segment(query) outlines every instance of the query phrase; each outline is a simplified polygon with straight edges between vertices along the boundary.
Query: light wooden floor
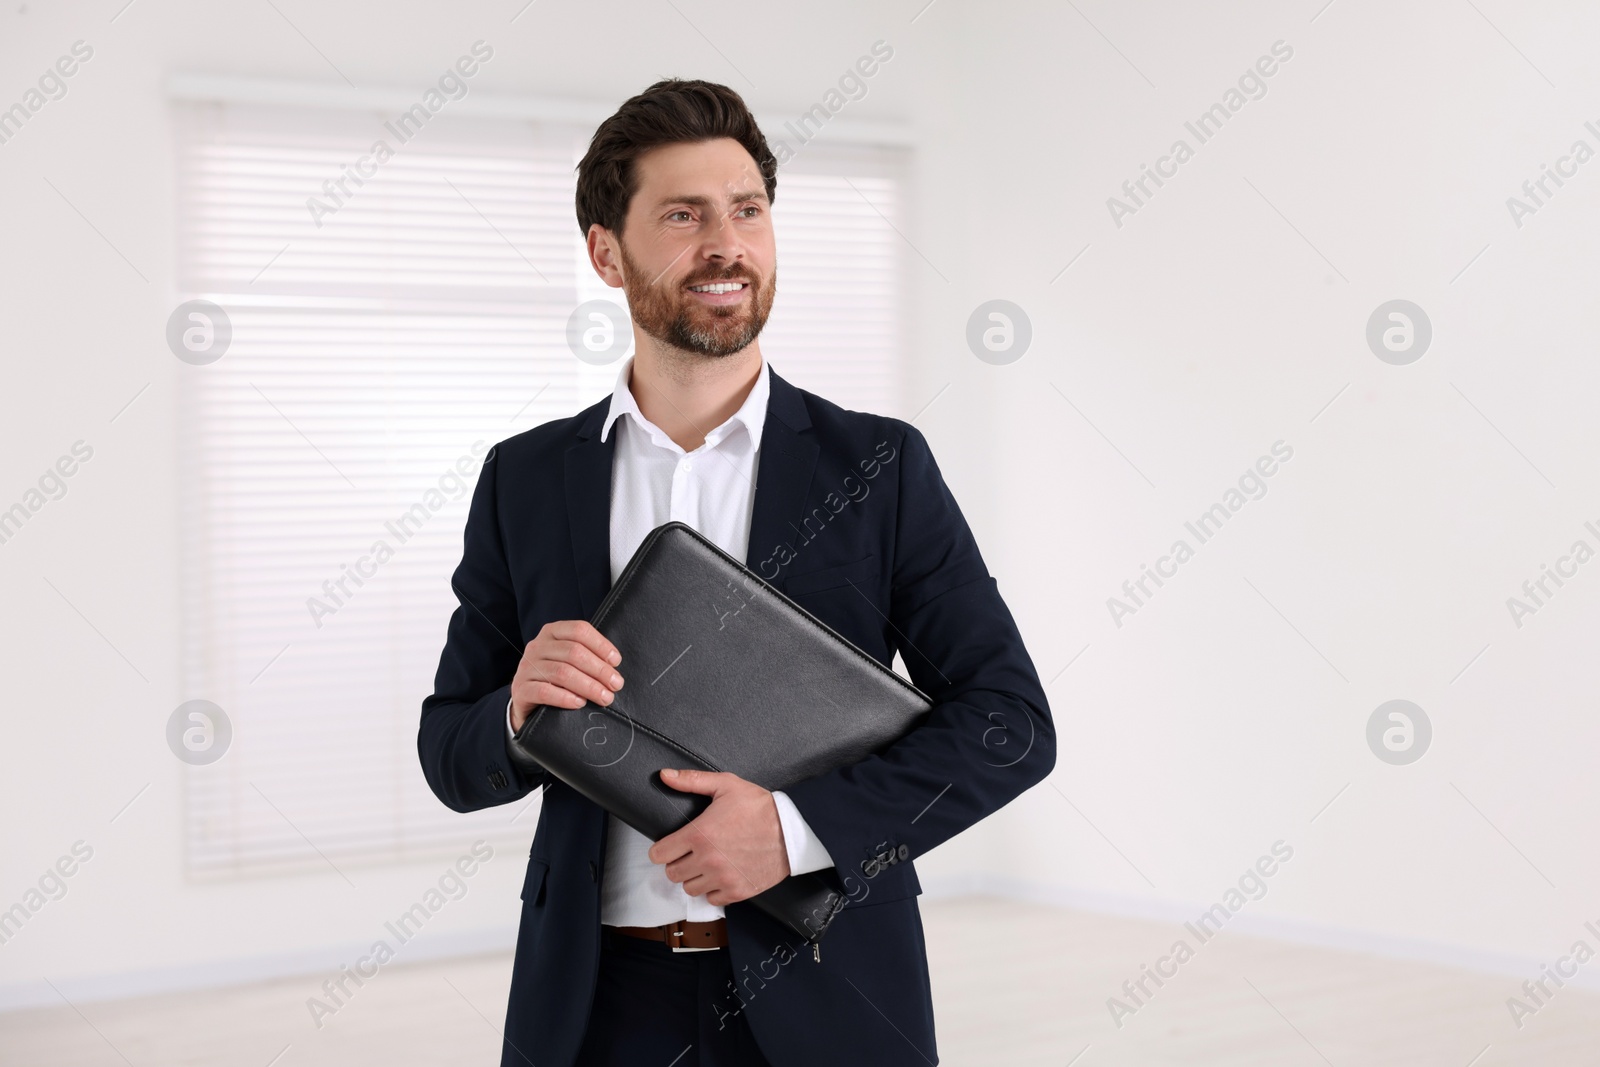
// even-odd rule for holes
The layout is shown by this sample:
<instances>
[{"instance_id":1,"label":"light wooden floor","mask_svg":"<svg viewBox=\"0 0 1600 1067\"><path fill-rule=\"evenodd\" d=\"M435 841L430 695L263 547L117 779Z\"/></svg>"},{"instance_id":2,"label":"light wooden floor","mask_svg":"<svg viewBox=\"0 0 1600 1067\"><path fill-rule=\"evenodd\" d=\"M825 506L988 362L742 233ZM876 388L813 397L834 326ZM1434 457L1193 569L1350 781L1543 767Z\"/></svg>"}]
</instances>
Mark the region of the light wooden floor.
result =
<instances>
[{"instance_id":1,"label":"light wooden floor","mask_svg":"<svg viewBox=\"0 0 1600 1067\"><path fill-rule=\"evenodd\" d=\"M941 1063L950 1067L986 1065L1076 1067L1395 1065L1399 1067L1557 1067L1600 1064L1600 995L1565 988L1519 1032L1505 1005L1522 980L1287 945L1225 932L1204 946L1119 1031L1105 1002L1182 931L1173 926L975 897L923 902L937 1010ZM319 1031L313 1028L304 1004L323 975L225 990L0 1014L0 1063L10 1067L147 1067L314 1067L496 1064L511 964L509 953L439 963L385 968Z\"/></svg>"}]
</instances>

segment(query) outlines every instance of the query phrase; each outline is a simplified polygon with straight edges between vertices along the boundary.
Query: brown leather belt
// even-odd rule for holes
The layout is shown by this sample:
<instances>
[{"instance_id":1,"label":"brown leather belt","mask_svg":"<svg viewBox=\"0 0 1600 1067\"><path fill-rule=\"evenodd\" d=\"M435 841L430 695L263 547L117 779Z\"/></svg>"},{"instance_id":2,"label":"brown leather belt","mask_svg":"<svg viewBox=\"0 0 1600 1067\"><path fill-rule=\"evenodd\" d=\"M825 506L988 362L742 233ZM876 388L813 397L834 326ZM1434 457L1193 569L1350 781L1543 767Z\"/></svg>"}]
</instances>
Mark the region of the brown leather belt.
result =
<instances>
[{"instance_id":1,"label":"brown leather belt","mask_svg":"<svg viewBox=\"0 0 1600 1067\"><path fill-rule=\"evenodd\" d=\"M728 943L726 919L721 918L710 921L692 921L682 920L658 926L606 926L619 934L642 939L664 942L675 951L693 951L726 947Z\"/></svg>"}]
</instances>

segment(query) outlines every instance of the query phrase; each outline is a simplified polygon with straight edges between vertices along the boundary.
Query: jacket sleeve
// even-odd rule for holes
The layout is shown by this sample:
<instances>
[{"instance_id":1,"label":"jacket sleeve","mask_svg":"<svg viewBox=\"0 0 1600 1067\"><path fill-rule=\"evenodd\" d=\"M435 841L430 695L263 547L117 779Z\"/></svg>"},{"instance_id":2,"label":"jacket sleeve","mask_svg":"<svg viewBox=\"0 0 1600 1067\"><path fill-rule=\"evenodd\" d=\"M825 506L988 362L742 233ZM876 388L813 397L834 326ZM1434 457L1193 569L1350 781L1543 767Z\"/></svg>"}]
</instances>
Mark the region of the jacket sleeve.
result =
<instances>
[{"instance_id":1,"label":"jacket sleeve","mask_svg":"<svg viewBox=\"0 0 1600 1067\"><path fill-rule=\"evenodd\" d=\"M844 874L872 876L891 863L920 856L1002 807L1050 774L1055 762L1055 733L1044 691L1013 619L983 561L974 538L920 431L901 421L903 432L888 613L890 636L914 681L934 706L912 730L878 754L787 787L786 792Z\"/></svg>"},{"instance_id":2,"label":"jacket sleeve","mask_svg":"<svg viewBox=\"0 0 1600 1067\"><path fill-rule=\"evenodd\" d=\"M458 605L451 617L432 692L422 703L418 751L424 775L434 794L453 811L466 812L515 801L546 782L548 775L541 769L523 770L508 755L506 716L511 681L523 651L517 608L498 517L498 475L504 462L496 460L498 446L487 455L473 495L466 524L462 558L451 580Z\"/></svg>"}]
</instances>

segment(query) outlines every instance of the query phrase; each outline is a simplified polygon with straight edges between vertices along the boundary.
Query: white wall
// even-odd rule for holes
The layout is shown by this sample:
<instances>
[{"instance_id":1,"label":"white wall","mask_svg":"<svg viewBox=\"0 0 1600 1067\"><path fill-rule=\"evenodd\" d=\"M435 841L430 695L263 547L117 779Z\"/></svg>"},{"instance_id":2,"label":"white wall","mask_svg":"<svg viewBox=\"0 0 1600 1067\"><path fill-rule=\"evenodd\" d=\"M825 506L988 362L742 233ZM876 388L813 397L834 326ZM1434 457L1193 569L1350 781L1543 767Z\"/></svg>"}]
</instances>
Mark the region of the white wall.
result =
<instances>
[{"instance_id":1,"label":"white wall","mask_svg":"<svg viewBox=\"0 0 1600 1067\"><path fill-rule=\"evenodd\" d=\"M1049 690L1063 739L1055 783L1083 814L1043 787L1010 812L996 868L1037 895L1191 918L1281 837L1296 852L1244 915L1315 940L1508 968L1525 977L1588 934L1600 864L1587 843L1600 808L1592 767L1600 565L1590 563L1519 630L1505 601L1581 537L1600 550L1596 457L1595 244L1600 162L1591 161L1518 229L1504 202L1580 138L1600 151L1597 72L1578 42L1594 39L1595 12L1560 4L1473 6L1340 4L1232 5L1223 16L1168 3L1135 15L1109 3L1078 6L1155 85L1154 89L1075 14L985 12L964 28L973 60L957 99L968 124L948 178L967 241L946 257L979 275L927 325L952 335L976 300L1003 293L1032 314L1038 351L1003 369L951 357L949 377L995 388L996 510L978 520L1044 678L1087 649ZM1104 202L1280 38L1295 55L1136 215L1115 226ZM1280 438L1295 456L1138 614L1116 625L1105 603ZM1432 750L1410 767L1380 763L1364 741L1368 715L1395 697L1419 703L1435 726ZM1363 340L1368 314L1394 297L1415 301L1432 317L1433 347L1410 366L1381 363ZM948 453L966 413L958 403L929 415Z\"/></svg>"},{"instance_id":2,"label":"white wall","mask_svg":"<svg viewBox=\"0 0 1600 1067\"><path fill-rule=\"evenodd\" d=\"M1519 630L1504 601L1600 518L1595 466L1592 271L1600 161L1587 165L1519 230L1504 200L1600 121L1600 93L1583 44L1600 26L1576 5L1471 5L1233 4L1221 15L1179 5L831 5L749 10L633 3L606 9L514 3L277 5L356 85L423 85L479 37L498 50L473 90L615 103L669 73L727 81L760 112L800 113L880 37L897 51L850 116L910 121L920 133L912 337L919 397L897 413L927 431L1050 686L1060 732L1059 768L1049 783L919 865L930 891L985 884L1035 896L1183 916L1211 902L1280 837L1296 851L1243 916L1301 936L1502 962L1550 957L1583 933L1600 865L1583 845L1598 808L1589 768L1599 565L1588 566ZM95 55L0 154L5 223L1 500L8 505L79 438L95 456L0 554L6 680L0 906L8 905L79 838L95 856L0 954L7 1003L49 1002L48 981L83 997L188 983L346 962L439 874L444 861L302 876L196 885L181 875L181 776L161 731L178 701L176 364L161 337L175 299L172 141L164 83L172 71L336 81L341 77L270 5L110 3L68 10L32 5L0 15L0 102L8 104L77 39ZM1115 626L1104 602L1280 438L1295 456L1135 617ZM1135 216L1113 225L1105 201L1280 38L1294 56ZM509 941L523 856L500 854L416 947L418 953ZM1424 706L1436 728L1432 751L1411 767L1385 766L1365 747L1365 722L1378 703L1401 696ZM1362 336L1369 313L1391 298L1415 300L1433 319L1433 347L1409 367L1380 363ZM969 312L991 298L1014 300L1032 319L1033 348L1007 367L979 362L963 339Z\"/></svg>"}]
</instances>

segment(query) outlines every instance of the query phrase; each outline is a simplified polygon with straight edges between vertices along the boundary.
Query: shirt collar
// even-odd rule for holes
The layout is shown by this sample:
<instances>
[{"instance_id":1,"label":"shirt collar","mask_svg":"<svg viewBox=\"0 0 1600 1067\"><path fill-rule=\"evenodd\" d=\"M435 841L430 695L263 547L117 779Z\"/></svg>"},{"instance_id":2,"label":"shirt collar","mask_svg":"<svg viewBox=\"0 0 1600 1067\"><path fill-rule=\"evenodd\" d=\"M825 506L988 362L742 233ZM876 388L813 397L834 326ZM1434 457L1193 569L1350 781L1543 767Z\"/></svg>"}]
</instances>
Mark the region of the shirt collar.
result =
<instances>
[{"instance_id":1,"label":"shirt collar","mask_svg":"<svg viewBox=\"0 0 1600 1067\"><path fill-rule=\"evenodd\" d=\"M770 389L770 374L769 365L763 356L759 374L745 401L726 423L708 433L706 442L714 446L726 437L736 423L743 424L750 438L753 452L758 450L767 412ZM638 424L659 438L658 443L670 440L662 431L642 415L629 384L635 356L630 356L622 365L613 391L607 416L600 435L601 441L605 441L614 422L624 413L632 415Z\"/></svg>"}]
</instances>

